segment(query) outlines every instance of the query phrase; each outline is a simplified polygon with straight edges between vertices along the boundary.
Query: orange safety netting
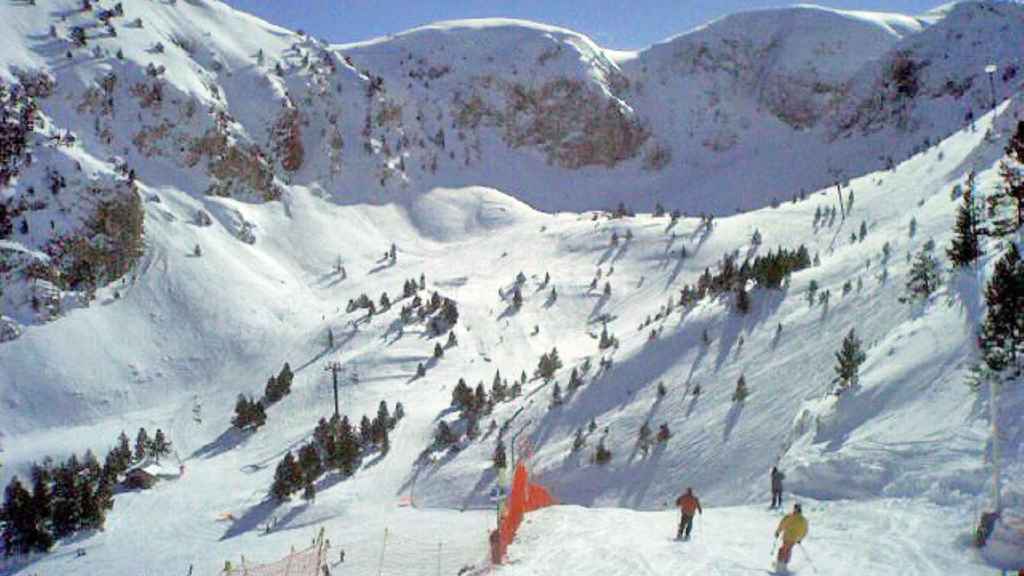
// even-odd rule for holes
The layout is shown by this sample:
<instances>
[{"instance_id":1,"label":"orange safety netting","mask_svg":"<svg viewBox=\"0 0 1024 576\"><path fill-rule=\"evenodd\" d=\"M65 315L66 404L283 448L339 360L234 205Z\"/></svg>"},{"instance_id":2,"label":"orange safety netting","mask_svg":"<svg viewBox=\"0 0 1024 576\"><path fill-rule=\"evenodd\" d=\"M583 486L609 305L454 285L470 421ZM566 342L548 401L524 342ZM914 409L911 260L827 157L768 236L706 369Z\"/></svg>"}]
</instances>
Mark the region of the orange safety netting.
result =
<instances>
[{"instance_id":1,"label":"orange safety netting","mask_svg":"<svg viewBox=\"0 0 1024 576\"><path fill-rule=\"evenodd\" d=\"M504 511L497 530L493 531L491 535L491 549L492 563L499 564L503 561L508 547L514 538L526 512L532 511L555 504L555 500L543 486L530 482L528 473L524 464L520 462L515 469L510 493L505 502Z\"/></svg>"},{"instance_id":2,"label":"orange safety netting","mask_svg":"<svg viewBox=\"0 0 1024 576\"><path fill-rule=\"evenodd\" d=\"M293 552L281 560L265 564L253 565L243 562L241 566L227 566L218 574L224 576L321 576L321 566L323 562L323 548L318 544L299 552Z\"/></svg>"}]
</instances>

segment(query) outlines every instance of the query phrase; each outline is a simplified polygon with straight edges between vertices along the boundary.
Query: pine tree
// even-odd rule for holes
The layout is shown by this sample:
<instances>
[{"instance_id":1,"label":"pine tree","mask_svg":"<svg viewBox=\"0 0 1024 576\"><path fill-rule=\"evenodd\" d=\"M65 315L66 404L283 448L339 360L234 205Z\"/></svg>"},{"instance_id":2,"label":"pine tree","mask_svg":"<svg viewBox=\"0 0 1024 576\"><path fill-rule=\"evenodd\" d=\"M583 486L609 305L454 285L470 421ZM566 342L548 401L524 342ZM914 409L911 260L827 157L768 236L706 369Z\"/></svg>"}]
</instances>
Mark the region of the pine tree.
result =
<instances>
[{"instance_id":1,"label":"pine tree","mask_svg":"<svg viewBox=\"0 0 1024 576\"><path fill-rule=\"evenodd\" d=\"M396 403L393 414L390 428L394 428L397 423L404 418L405 412L403 404L400 401Z\"/></svg>"},{"instance_id":2,"label":"pine tree","mask_svg":"<svg viewBox=\"0 0 1024 576\"><path fill-rule=\"evenodd\" d=\"M609 281L605 284L603 292L604 296L609 297L611 294L611 288L610 281Z\"/></svg>"},{"instance_id":3,"label":"pine tree","mask_svg":"<svg viewBox=\"0 0 1024 576\"><path fill-rule=\"evenodd\" d=\"M341 421L337 428L338 431L336 444L337 454L334 459L344 475L349 477L354 471L355 465L359 457L359 440L346 415Z\"/></svg>"},{"instance_id":4,"label":"pine tree","mask_svg":"<svg viewBox=\"0 0 1024 576\"><path fill-rule=\"evenodd\" d=\"M552 407L556 407L563 404L563 400L559 383L556 381L553 386L552 395Z\"/></svg>"},{"instance_id":5,"label":"pine tree","mask_svg":"<svg viewBox=\"0 0 1024 576\"><path fill-rule=\"evenodd\" d=\"M307 502L315 500L316 495L316 491L314 483L308 480L304 488L302 498Z\"/></svg>"},{"instance_id":6,"label":"pine tree","mask_svg":"<svg viewBox=\"0 0 1024 576\"><path fill-rule=\"evenodd\" d=\"M377 415L377 419L385 428L389 429L393 427L393 421L385 400L381 400L378 407Z\"/></svg>"},{"instance_id":7,"label":"pine tree","mask_svg":"<svg viewBox=\"0 0 1024 576\"><path fill-rule=\"evenodd\" d=\"M438 341L435 345L433 356L438 359L442 358L444 355L444 351L439 342Z\"/></svg>"},{"instance_id":8,"label":"pine tree","mask_svg":"<svg viewBox=\"0 0 1024 576\"><path fill-rule=\"evenodd\" d=\"M1011 242L1007 251L996 263L992 276L986 288L985 295L987 310L980 330L979 343L983 351L986 363L992 370L1002 370L1024 351L1024 263L1015 244Z\"/></svg>"},{"instance_id":9,"label":"pine tree","mask_svg":"<svg viewBox=\"0 0 1024 576\"><path fill-rule=\"evenodd\" d=\"M117 474L122 474L128 469L131 464L133 454L130 446L129 439L122 429L117 441L117 445L114 450L116 454L116 466L115 470Z\"/></svg>"},{"instance_id":10,"label":"pine tree","mask_svg":"<svg viewBox=\"0 0 1024 576\"><path fill-rule=\"evenodd\" d=\"M76 457L72 455L67 461L56 469L54 474L52 527L55 538L60 538L70 535L79 528L81 519L81 502L79 494L79 484L77 480L79 465Z\"/></svg>"},{"instance_id":11,"label":"pine tree","mask_svg":"<svg viewBox=\"0 0 1024 576\"><path fill-rule=\"evenodd\" d=\"M1005 149L1008 158L1000 162L1000 175L1003 181L1001 189L991 197L993 201L993 210L1003 204L1013 203L1015 216L1001 221L994 221L996 235L1003 235L1008 234L1024 226L1024 171L1022 167L1024 163L1024 120L1018 122L1016 129Z\"/></svg>"},{"instance_id":12,"label":"pine tree","mask_svg":"<svg viewBox=\"0 0 1024 576\"><path fill-rule=\"evenodd\" d=\"M858 238L861 242L865 239L868 231L867 229L866 222L862 220L859 231Z\"/></svg>"},{"instance_id":13,"label":"pine tree","mask_svg":"<svg viewBox=\"0 0 1024 576\"><path fill-rule=\"evenodd\" d=\"M282 394L282 396L290 394L292 382L294 377L288 362L285 362L280 372L277 377L277 382Z\"/></svg>"},{"instance_id":14,"label":"pine tree","mask_svg":"<svg viewBox=\"0 0 1024 576\"><path fill-rule=\"evenodd\" d=\"M152 453L158 462L160 457L170 454L171 450L171 443L165 436L161 429L158 428L154 436L152 443Z\"/></svg>"},{"instance_id":15,"label":"pine tree","mask_svg":"<svg viewBox=\"0 0 1024 576\"><path fill-rule=\"evenodd\" d=\"M489 413L490 411L489 407L490 403L482 381L480 381L475 389L473 400L474 412L478 412Z\"/></svg>"},{"instance_id":16,"label":"pine tree","mask_svg":"<svg viewBox=\"0 0 1024 576\"><path fill-rule=\"evenodd\" d=\"M81 512L79 528L84 529L98 529L104 524L105 518L105 512L99 504L95 496L95 487L90 481L80 481L78 495L80 500L79 507Z\"/></svg>"},{"instance_id":17,"label":"pine tree","mask_svg":"<svg viewBox=\"0 0 1024 576\"><path fill-rule=\"evenodd\" d=\"M578 389L582 384L577 368L573 367L570 374L568 385L568 390L572 391Z\"/></svg>"},{"instance_id":18,"label":"pine tree","mask_svg":"<svg viewBox=\"0 0 1024 576\"><path fill-rule=\"evenodd\" d=\"M283 392L281 387L278 383L277 377L273 375L269 377L264 389L264 398L268 403L272 404L283 398Z\"/></svg>"},{"instance_id":19,"label":"pine tree","mask_svg":"<svg viewBox=\"0 0 1024 576\"><path fill-rule=\"evenodd\" d=\"M665 397L667 393L667 389L662 381L659 381L657 388L657 393L659 398L663 398Z\"/></svg>"},{"instance_id":20,"label":"pine tree","mask_svg":"<svg viewBox=\"0 0 1024 576\"><path fill-rule=\"evenodd\" d=\"M506 449L503 441L499 438L492 456L493 465L495 469L502 469L507 468L507 460Z\"/></svg>"},{"instance_id":21,"label":"pine tree","mask_svg":"<svg viewBox=\"0 0 1024 576\"><path fill-rule=\"evenodd\" d=\"M650 441L651 431L649 426L647 422L644 422L641 426L638 432L638 437L637 441L638 445L642 448L646 447Z\"/></svg>"},{"instance_id":22,"label":"pine tree","mask_svg":"<svg viewBox=\"0 0 1024 576\"><path fill-rule=\"evenodd\" d=\"M426 370L424 365L422 362L418 364L416 374L417 378L421 378L425 376L426 374Z\"/></svg>"},{"instance_id":23,"label":"pine tree","mask_svg":"<svg viewBox=\"0 0 1024 576\"><path fill-rule=\"evenodd\" d=\"M916 256L910 271L906 287L911 299L918 297L926 299L937 289L940 281L939 274L939 262L926 250L922 249Z\"/></svg>"},{"instance_id":24,"label":"pine tree","mask_svg":"<svg viewBox=\"0 0 1024 576\"><path fill-rule=\"evenodd\" d=\"M458 345L458 341L454 331L450 331L447 339L446 346L450 348Z\"/></svg>"},{"instance_id":25,"label":"pine tree","mask_svg":"<svg viewBox=\"0 0 1024 576\"><path fill-rule=\"evenodd\" d=\"M148 454L148 451L151 444L151 441L145 428L140 428L137 434L135 443L134 456L136 461L141 461L145 459Z\"/></svg>"},{"instance_id":26,"label":"pine tree","mask_svg":"<svg viewBox=\"0 0 1024 576\"><path fill-rule=\"evenodd\" d=\"M518 285L514 289L513 294L512 305L515 310L519 310L523 304L523 300L522 296L521 291Z\"/></svg>"},{"instance_id":27,"label":"pine tree","mask_svg":"<svg viewBox=\"0 0 1024 576\"><path fill-rule=\"evenodd\" d=\"M360 422L359 430L362 446L370 446L374 440L374 434L373 425L368 416L364 415L363 416Z\"/></svg>"},{"instance_id":28,"label":"pine tree","mask_svg":"<svg viewBox=\"0 0 1024 576\"><path fill-rule=\"evenodd\" d=\"M732 397L732 402L743 402L749 394L749 392L744 375L741 374L736 384L736 388Z\"/></svg>"},{"instance_id":29,"label":"pine tree","mask_svg":"<svg viewBox=\"0 0 1024 576\"><path fill-rule=\"evenodd\" d=\"M601 465L609 463L612 458L612 453L606 446L604 436L599 441L598 446L596 447L593 459L594 463Z\"/></svg>"},{"instance_id":30,"label":"pine tree","mask_svg":"<svg viewBox=\"0 0 1024 576\"><path fill-rule=\"evenodd\" d=\"M438 423L437 431L435 434L435 441L438 446L442 447L448 447L455 443L456 440L452 431L448 424L443 420Z\"/></svg>"},{"instance_id":31,"label":"pine tree","mask_svg":"<svg viewBox=\"0 0 1024 576\"><path fill-rule=\"evenodd\" d=\"M807 296L809 304L812 306L815 304L816 294L819 288L817 280L811 280L808 285Z\"/></svg>"},{"instance_id":32,"label":"pine tree","mask_svg":"<svg viewBox=\"0 0 1024 576\"><path fill-rule=\"evenodd\" d=\"M614 338L609 336L607 329L607 325L604 325L600 336L599 343L599 349L603 350L608 348L614 346L615 342Z\"/></svg>"},{"instance_id":33,"label":"pine tree","mask_svg":"<svg viewBox=\"0 0 1024 576\"><path fill-rule=\"evenodd\" d=\"M323 472L323 464L317 448L314 444L307 444L300 449L298 455L299 464L302 469L304 477L307 481L311 482L318 478Z\"/></svg>"},{"instance_id":34,"label":"pine tree","mask_svg":"<svg viewBox=\"0 0 1024 576\"><path fill-rule=\"evenodd\" d=\"M14 476L6 488L3 506L0 510L0 517L3 521L4 528L2 534L5 552L5 556L12 556L16 554L26 554L32 549L33 533L35 519L32 507L31 496L21 483L20 479Z\"/></svg>"},{"instance_id":35,"label":"pine tree","mask_svg":"<svg viewBox=\"0 0 1024 576\"><path fill-rule=\"evenodd\" d=\"M301 477L301 469L289 450L279 463L275 470L274 480L270 490L272 495L279 501L286 501L295 490L297 477ZM298 469L298 475L295 473Z\"/></svg>"},{"instance_id":36,"label":"pine tree","mask_svg":"<svg viewBox=\"0 0 1024 576\"><path fill-rule=\"evenodd\" d=\"M582 428L576 428L575 434L572 446L572 452L577 452L585 446L585 440L583 434Z\"/></svg>"},{"instance_id":37,"label":"pine tree","mask_svg":"<svg viewBox=\"0 0 1024 576\"><path fill-rule=\"evenodd\" d=\"M749 295L747 291L744 283L740 283L736 289L735 305L737 310L742 314L749 313L751 304Z\"/></svg>"},{"instance_id":38,"label":"pine tree","mask_svg":"<svg viewBox=\"0 0 1024 576\"><path fill-rule=\"evenodd\" d=\"M859 368L866 359L866 355L862 350L862 345L853 328L843 340L840 351L835 353L837 363L834 368L836 375L832 382L837 385L836 393L838 394L856 387L859 382Z\"/></svg>"},{"instance_id":39,"label":"pine tree","mask_svg":"<svg viewBox=\"0 0 1024 576\"><path fill-rule=\"evenodd\" d=\"M973 264L982 254L979 239L979 233L981 218L980 209L975 205L974 196L974 174L972 171L968 176L967 183L964 189L960 207L958 207L954 233L951 244L947 249L947 254L954 266L962 267Z\"/></svg>"}]
</instances>

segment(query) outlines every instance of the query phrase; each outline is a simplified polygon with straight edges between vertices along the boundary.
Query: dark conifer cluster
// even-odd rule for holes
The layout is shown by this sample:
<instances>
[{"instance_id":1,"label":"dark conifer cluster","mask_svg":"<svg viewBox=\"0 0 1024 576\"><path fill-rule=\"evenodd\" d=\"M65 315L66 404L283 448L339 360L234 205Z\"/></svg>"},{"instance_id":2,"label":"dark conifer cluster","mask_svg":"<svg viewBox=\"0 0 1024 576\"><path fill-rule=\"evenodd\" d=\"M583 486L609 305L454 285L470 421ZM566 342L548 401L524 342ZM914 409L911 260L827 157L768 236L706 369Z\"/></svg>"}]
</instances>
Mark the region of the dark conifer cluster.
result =
<instances>
[{"instance_id":1,"label":"dark conifer cluster","mask_svg":"<svg viewBox=\"0 0 1024 576\"><path fill-rule=\"evenodd\" d=\"M271 495L279 501L287 500L293 493L303 490L303 498L309 500L315 497L315 482L323 474L333 470L345 477L352 475L365 455L376 450L385 455L390 449L389 433L405 415L404 407L401 402L397 402L392 413L385 401L381 400L376 416L372 420L364 414L357 428L349 420L347 416L320 419L313 433L312 441L299 449L296 455L289 451L278 464L270 491Z\"/></svg>"},{"instance_id":2,"label":"dark conifer cluster","mask_svg":"<svg viewBox=\"0 0 1024 576\"><path fill-rule=\"evenodd\" d=\"M265 387L264 396L258 400L253 400L251 396L239 394L235 408L235 413L231 421L233 426L242 430L250 429L255 430L262 426L267 421L266 408L280 400L290 393L294 375L288 362L286 361L278 375L269 377Z\"/></svg>"},{"instance_id":3,"label":"dark conifer cluster","mask_svg":"<svg viewBox=\"0 0 1024 576\"><path fill-rule=\"evenodd\" d=\"M80 457L74 454L58 465L49 457L31 467L31 486L24 485L19 477L13 477L5 490L3 505L0 511L5 556L49 551L57 539L73 535L78 531L100 529L104 527L107 511L112 510L114 490L120 479L134 465L171 454L171 443L159 428L151 439L145 428L140 428L133 447L125 433L121 433L115 446L109 450L102 465L90 449Z\"/></svg>"}]
</instances>

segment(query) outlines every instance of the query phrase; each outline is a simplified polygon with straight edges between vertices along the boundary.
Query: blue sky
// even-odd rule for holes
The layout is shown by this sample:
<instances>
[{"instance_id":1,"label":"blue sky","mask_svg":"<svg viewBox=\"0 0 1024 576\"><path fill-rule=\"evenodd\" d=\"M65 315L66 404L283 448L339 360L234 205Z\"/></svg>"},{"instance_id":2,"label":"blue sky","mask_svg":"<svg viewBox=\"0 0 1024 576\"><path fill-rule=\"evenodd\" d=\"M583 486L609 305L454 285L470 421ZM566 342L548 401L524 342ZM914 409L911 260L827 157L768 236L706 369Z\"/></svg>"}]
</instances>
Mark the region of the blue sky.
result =
<instances>
[{"instance_id":1,"label":"blue sky","mask_svg":"<svg viewBox=\"0 0 1024 576\"><path fill-rule=\"evenodd\" d=\"M624 49L644 47L725 14L743 10L770 7L795 3L777 0L500 0L226 0L230 5L291 29L300 29L333 42L351 42L402 31L422 24L449 19L499 16L529 19L566 27L589 35L603 47ZM836 8L886 11L917 14L941 4L946 0L818 0L817 4Z\"/></svg>"}]
</instances>

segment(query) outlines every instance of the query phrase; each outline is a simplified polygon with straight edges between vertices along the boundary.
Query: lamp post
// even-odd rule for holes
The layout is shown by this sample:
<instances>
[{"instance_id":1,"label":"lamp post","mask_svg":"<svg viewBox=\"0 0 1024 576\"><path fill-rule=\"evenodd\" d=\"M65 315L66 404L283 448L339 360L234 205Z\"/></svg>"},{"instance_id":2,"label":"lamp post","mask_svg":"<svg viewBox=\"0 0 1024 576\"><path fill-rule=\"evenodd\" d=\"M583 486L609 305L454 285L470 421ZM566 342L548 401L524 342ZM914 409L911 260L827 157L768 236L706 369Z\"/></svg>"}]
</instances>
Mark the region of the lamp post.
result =
<instances>
[{"instance_id":1,"label":"lamp post","mask_svg":"<svg viewBox=\"0 0 1024 576\"><path fill-rule=\"evenodd\" d=\"M994 74L997 70L997 66L994 64L990 64L985 66L984 70L988 75L990 83L991 105L991 109L995 110L996 104L996 100L994 88Z\"/></svg>"}]
</instances>

